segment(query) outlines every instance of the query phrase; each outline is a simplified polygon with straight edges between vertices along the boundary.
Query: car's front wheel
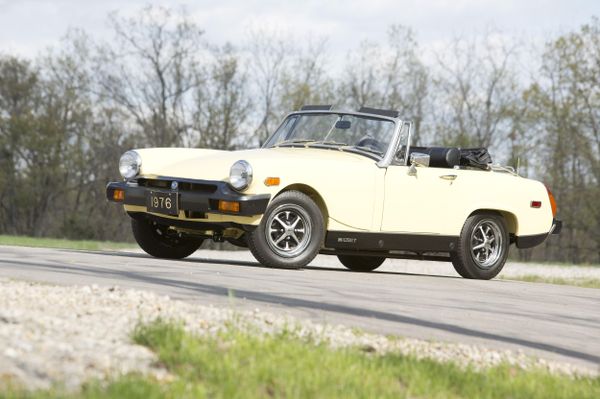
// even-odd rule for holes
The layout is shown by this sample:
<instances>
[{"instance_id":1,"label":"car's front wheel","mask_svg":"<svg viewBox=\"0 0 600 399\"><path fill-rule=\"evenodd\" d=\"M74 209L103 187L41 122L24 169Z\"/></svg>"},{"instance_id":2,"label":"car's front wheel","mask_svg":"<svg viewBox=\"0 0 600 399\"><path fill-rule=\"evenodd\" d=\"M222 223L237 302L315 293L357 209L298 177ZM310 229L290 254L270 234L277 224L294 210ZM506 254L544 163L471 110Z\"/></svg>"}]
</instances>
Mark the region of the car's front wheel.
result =
<instances>
[{"instance_id":1,"label":"car's front wheel","mask_svg":"<svg viewBox=\"0 0 600 399\"><path fill-rule=\"evenodd\" d=\"M508 231L503 217L494 213L483 213L470 216L463 226L459 240L457 251L451 254L451 260L456 271L464 278L489 280L496 276L502 269L508 256L509 240Z\"/></svg>"},{"instance_id":2,"label":"car's front wheel","mask_svg":"<svg viewBox=\"0 0 600 399\"><path fill-rule=\"evenodd\" d=\"M378 268L386 259L385 257L369 256L351 255L338 255L338 258L343 265L347 268L353 271L362 272L369 272L374 270Z\"/></svg>"},{"instance_id":3,"label":"car's front wheel","mask_svg":"<svg viewBox=\"0 0 600 399\"><path fill-rule=\"evenodd\" d=\"M147 253L155 257L171 259L182 259L191 255L201 246L203 239L197 238L181 237L176 233L170 231L164 226L148 221L132 219L132 228L133 234L139 246Z\"/></svg>"},{"instance_id":4,"label":"car's front wheel","mask_svg":"<svg viewBox=\"0 0 600 399\"><path fill-rule=\"evenodd\" d=\"M324 222L322 213L314 201L306 194L296 191L287 191L274 198L264 214L260 224L254 231L247 233L247 242L250 250L259 263L269 267L288 268L301 268L311 262L318 253L324 240Z\"/></svg>"}]
</instances>

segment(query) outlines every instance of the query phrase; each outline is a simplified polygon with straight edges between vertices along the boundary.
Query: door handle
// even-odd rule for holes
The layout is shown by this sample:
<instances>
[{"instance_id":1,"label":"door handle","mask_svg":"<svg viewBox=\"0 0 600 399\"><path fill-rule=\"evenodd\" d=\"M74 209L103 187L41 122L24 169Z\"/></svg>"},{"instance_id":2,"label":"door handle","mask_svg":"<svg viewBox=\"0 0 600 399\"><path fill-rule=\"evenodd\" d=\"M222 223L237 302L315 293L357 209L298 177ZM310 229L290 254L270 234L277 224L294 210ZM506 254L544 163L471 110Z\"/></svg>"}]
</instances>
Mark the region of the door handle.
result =
<instances>
[{"instance_id":1,"label":"door handle","mask_svg":"<svg viewBox=\"0 0 600 399\"><path fill-rule=\"evenodd\" d=\"M438 176L442 179L446 180L450 180L452 181L456 179L457 177L457 175L449 174L451 175L444 175Z\"/></svg>"}]
</instances>

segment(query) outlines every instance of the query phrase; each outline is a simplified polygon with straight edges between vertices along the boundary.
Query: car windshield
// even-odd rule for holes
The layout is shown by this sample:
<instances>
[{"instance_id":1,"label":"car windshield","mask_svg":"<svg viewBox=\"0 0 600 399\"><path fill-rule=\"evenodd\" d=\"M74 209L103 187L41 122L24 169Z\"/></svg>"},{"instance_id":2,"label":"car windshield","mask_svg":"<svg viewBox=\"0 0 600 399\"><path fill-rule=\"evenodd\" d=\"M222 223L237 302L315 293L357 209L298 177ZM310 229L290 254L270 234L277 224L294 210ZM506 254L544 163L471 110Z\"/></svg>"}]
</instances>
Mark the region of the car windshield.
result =
<instances>
[{"instance_id":1,"label":"car windshield","mask_svg":"<svg viewBox=\"0 0 600 399\"><path fill-rule=\"evenodd\" d=\"M288 117L264 145L264 148L280 146L291 146L301 144L311 147L330 146L339 147L343 149L353 148L382 157L393 138L395 125L393 121L354 115L329 113L318 114L312 113L310 114L295 114Z\"/></svg>"}]
</instances>

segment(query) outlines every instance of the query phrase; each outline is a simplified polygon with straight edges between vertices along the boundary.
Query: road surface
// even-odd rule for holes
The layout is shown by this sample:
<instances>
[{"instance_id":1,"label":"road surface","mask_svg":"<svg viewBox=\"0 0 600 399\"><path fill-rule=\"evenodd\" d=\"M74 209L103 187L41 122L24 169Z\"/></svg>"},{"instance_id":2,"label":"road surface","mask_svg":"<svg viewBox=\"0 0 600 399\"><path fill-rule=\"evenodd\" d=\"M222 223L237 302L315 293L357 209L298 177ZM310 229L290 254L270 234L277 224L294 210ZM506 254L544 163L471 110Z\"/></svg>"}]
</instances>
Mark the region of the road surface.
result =
<instances>
[{"instance_id":1,"label":"road surface","mask_svg":"<svg viewBox=\"0 0 600 399\"><path fill-rule=\"evenodd\" d=\"M284 313L321 322L355 326L372 332L427 339L483 345L494 348L518 350L545 358L568 362L595 369L600 368L600 290L567 286L501 280L483 281L468 280L453 276L429 275L393 271L393 263L380 272L356 273L331 266L336 263L321 255L308 268L301 270L283 270L260 267L247 253L201 251L189 259L177 261L155 259L136 251L94 252L0 246L0 277L68 285L107 285L149 290L181 300L247 309L259 308L266 311Z\"/></svg>"}]
</instances>

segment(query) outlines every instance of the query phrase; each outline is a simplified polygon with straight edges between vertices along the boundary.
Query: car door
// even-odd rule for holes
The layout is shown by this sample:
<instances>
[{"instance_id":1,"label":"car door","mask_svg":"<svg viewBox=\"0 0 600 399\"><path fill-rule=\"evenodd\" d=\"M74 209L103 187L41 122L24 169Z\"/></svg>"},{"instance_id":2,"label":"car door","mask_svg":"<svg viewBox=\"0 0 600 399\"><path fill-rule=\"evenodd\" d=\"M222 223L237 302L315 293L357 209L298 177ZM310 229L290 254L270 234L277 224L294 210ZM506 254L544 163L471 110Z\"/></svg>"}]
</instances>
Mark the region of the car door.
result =
<instances>
[{"instance_id":1,"label":"car door","mask_svg":"<svg viewBox=\"0 0 600 399\"><path fill-rule=\"evenodd\" d=\"M447 168L417 167L415 173L409 173L411 167L405 166L389 165L386 172L384 186L384 200L381 231L391 233L439 235L459 235L462 222L458 219L462 217L458 195L460 189L460 170Z\"/></svg>"}]
</instances>

